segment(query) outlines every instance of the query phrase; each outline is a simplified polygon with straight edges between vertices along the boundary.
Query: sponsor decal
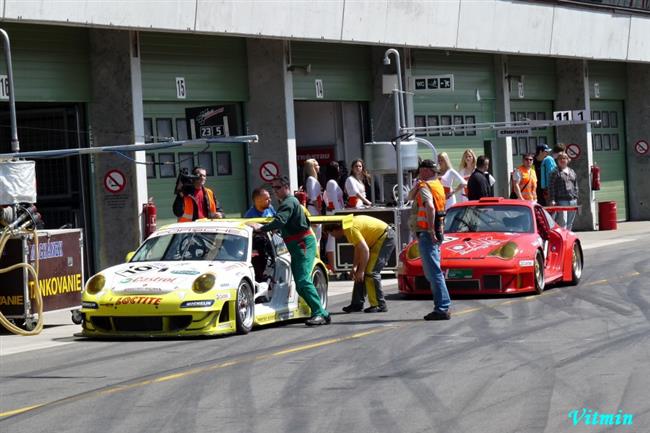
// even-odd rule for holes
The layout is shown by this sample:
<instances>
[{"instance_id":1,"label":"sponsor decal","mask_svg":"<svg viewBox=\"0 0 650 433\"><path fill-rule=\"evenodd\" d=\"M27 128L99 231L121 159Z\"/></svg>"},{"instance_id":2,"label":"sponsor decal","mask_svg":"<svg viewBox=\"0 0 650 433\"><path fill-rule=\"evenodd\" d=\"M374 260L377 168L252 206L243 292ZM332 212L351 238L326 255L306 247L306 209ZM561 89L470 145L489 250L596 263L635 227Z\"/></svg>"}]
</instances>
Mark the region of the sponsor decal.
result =
<instances>
[{"instance_id":1,"label":"sponsor decal","mask_svg":"<svg viewBox=\"0 0 650 433\"><path fill-rule=\"evenodd\" d=\"M229 323L228 322L218 325L218 329L225 329L230 328L233 326Z\"/></svg>"},{"instance_id":2,"label":"sponsor decal","mask_svg":"<svg viewBox=\"0 0 650 433\"><path fill-rule=\"evenodd\" d=\"M166 267L164 266L153 264L140 264L131 266L127 269L115 273L118 275L127 277L136 275L143 272L166 269Z\"/></svg>"},{"instance_id":3,"label":"sponsor decal","mask_svg":"<svg viewBox=\"0 0 650 433\"><path fill-rule=\"evenodd\" d=\"M156 276L136 276L138 277L125 278L118 282L121 284L134 283L172 283L178 280L174 277Z\"/></svg>"},{"instance_id":4,"label":"sponsor decal","mask_svg":"<svg viewBox=\"0 0 650 433\"><path fill-rule=\"evenodd\" d=\"M180 307L183 308L200 308L209 307L213 305L214 304L214 300L197 300L193 301L186 301L182 303Z\"/></svg>"},{"instance_id":5,"label":"sponsor decal","mask_svg":"<svg viewBox=\"0 0 650 433\"><path fill-rule=\"evenodd\" d=\"M534 260L520 260L519 262L519 266L522 267L530 267L534 265Z\"/></svg>"},{"instance_id":6,"label":"sponsor decal","mask_svg":"<svg viewBox=\"0 0 650 433\"><path fill-rule=\"evenodd\" d=\"M81 276L80 272L79 274L66 275L43 279L39 279L39 286L41 294L44 297L53 296L73 292L81 292L82 289ZM33 298L33 293L35 286L34 280L29 282L30 293L30 297Z\"/></svg>"},{"instance_id":7,"label":"sponsor decal","mask_svg":"<svg viewBox=\"0 0 650 433\"><path fill-rule=\"evenodd\" d=\"M94 302L92 302L82 301L81 306L83 308L94 309L98 309L98 304Z\"/></svg>"},{"instance_id":8,"label":"sponsor decal","mask_svg":"<svg viewBox=\"0 0 650 433\"><path fill-rule=\"evenodd\" d=\"M38 255L40 260L44 260L59 257L63 257L63 241L52 241L45 243L40 243L38 247ZM30 248L30 261L34 261L36 258L36 254L35 245L32 244Z\"/></svg>"},{"instance_id":9,"label":"sponsor decal","mask_svg":"<svg viewBox=\"0 0 650 433\"><path fill-rule=\"evenodd\" d=\"M473 252L493 247L500 245L502 241L494 239L491 237L486 237L484 238L472 239L464 241L456 245L449 247L450 250L456 253L461 255L465 255Z\"/></svg>"},{"instance_id":10,"label":"sponsor decal","mask_svg":"<svg viewBox=\"0 0 650 433\"><path fill-rule=\"evenodd\" d=\"M173 270L170 272L171 274L186 275L196 275L200 274L200 272L195 270L189 270L191 269L185 270L182 269L178 270Z\"/></svg>"},{"instance_id":11,"label":"sponsor decal","mask_svg":"<svg viewBox=\"0 0 650 433\"><path fill-rule=\"evenodd\" d=\"M231 297L230 293L217 293L215 297L216 300L227 300L231 299Z\"/></svg>"},{"instance_id":12,"label":"sponsor decal","mask_svg":"<svg viewBox=\"0 0 650 433\"><path fill-rule=\"evenodd\" d=\"M142 305L159 305L162 300L161 297L137 296L125 296L123 297L118 297L115 302L115 305L144 304Z\"/></svg>"},{"instance_id":13,"label":"sponsor decal","mask_svg":"<svg viewBox=\"0 0 650 433\"><path fill-rule=\"evenodd\" d=\"M16 295L14 296L0 296L0 306L7 305L23 305L24 301L23 300L23 296L21 295Z\"/></svg>"}]
</instances>

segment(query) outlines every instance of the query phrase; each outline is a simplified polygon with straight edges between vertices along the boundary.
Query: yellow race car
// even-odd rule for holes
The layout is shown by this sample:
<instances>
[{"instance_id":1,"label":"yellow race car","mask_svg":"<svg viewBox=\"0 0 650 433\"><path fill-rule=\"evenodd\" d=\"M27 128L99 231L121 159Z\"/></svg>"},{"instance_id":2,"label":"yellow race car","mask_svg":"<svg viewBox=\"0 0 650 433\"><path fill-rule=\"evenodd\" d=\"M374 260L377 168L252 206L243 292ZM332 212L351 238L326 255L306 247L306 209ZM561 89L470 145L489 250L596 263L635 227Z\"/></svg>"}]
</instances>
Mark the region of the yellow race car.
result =
<instances>
[{"instance_id":1,"label":"yellow race car","mask_svg":"<svg viewBox=\"0 0 650 433\"><path fill-rule=\"evenodd\" d=\"M281 237L276 234L255 232L246 222L251 220L205 220L189 223L182 223L165 226L150 236L125 263L105 269L87 280L82 296L83 337L158 337L212 335L235 333L247 333L255 326L293 319L310 318L310 308L297 294L290 267L290 255ZM327 307L328 279L325 265L317 258L312 271L312 278L320 296L323 307ZM320 219L333 217L314 217Z\"/></svg>"}]
</instances>

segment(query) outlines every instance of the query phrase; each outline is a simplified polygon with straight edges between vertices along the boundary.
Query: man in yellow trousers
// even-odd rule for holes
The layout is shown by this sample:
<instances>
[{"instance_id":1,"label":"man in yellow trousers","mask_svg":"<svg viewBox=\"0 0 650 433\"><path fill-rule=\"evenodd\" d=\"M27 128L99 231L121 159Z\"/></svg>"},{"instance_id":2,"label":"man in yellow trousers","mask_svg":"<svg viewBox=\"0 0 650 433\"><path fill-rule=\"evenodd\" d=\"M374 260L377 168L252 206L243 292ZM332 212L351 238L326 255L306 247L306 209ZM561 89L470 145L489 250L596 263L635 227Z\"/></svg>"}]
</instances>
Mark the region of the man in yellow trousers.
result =
<instances>
[{"instance_id":1,"label":"man in yellow trousers","mask_svg":"<svg viewBox=\"0 0 650 433\"><path fill-rule=\"evenodd\" d=\"M339 240L344 237L354 246L354 256L353 265L354 283L351 304L342 309L346 313L363 311L369 313L384 312L388 311L381 285L381 272L395 248L394 231L388 224L378 219L365 215L354 215L351 227L343 229L341 224L326 224L323 229ZM364 310L365 294L367 293L370 306Z\"/></svg>"}]
</instances>

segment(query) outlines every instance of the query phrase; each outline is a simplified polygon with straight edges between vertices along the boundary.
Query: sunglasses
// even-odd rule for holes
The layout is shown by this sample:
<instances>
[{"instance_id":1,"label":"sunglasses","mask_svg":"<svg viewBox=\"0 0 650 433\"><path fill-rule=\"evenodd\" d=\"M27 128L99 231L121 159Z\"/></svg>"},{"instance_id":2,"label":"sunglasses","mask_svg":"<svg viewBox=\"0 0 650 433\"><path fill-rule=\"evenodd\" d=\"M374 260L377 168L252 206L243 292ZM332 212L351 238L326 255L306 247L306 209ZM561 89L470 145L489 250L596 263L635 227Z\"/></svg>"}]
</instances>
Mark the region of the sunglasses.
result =
<instances>
[{"instance_id":1,"label":"sunglasses","mask_svg":"<svg viewBox=\"0 0 650 433\"><path fill-rule=\"evenodd\" d=\"M525 161L533 161L533 158L524 158Z\"/></svg>"},{"instance_id":2,"label":"sunglasses","mask_svg":"<svg viewBox=\"0 0 650 433\"><path fill-rule=\"evenodd\" d=\"M272 189L275 190L279 190L283 188L284 187L277 185L279 186L272 186Z\"/></svg>"}]
</instances>

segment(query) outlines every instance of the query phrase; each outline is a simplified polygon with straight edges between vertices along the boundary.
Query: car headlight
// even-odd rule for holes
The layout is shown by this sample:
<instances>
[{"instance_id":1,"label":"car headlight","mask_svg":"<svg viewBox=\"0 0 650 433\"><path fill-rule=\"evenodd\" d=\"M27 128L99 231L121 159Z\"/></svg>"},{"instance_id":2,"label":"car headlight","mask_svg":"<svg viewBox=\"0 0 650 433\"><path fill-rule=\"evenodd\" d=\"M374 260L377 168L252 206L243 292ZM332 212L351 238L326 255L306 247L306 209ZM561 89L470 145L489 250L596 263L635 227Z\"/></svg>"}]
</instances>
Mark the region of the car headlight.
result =
<instances>
[{"instance_id":1,"label":"car headlight","mask_svg":"<svg viewBox=\"0 0 650 433\"><path fill-rule=\"evenodd\" d=\"M418 243L416 242L410 245L407 250L406 255L409 260L412 260L420 257L419 248Z\"/></svg>"},{"instance_id":2,"label":"car headlight","mask_svg":"<svg viewBox=\"0 0 650 433\"><path fill-rule=\"evenodd\" d=\"M97 274L90 278L90 279L86 284L85 291L90 294L96 294L100 292L104 287L106 282L106 278L101 274Z\"/></svg>"},{"instance_id":3,"label":"car headlight","mask_svg":"<svg viewBox=\"0 0 650 433\"><path fill-rule=\"evenodd\" d=\"M216 281L215 275L211 273L204 273L195 279L192 285L192 290L197 293L205 293L213 288Z\"/></svg>"},{"instance_id":4,"label":"car headlight","mask_svg":"<svg viewBox=\"0 0 650 433\"><path fill-rule=\"evenodd\" d=\"M493 256L499 257L507 260L511 259L517 254L518 250L517 243L510 241L498 247L491 251L488 255Z\"/></svg>"}]
</instances>

